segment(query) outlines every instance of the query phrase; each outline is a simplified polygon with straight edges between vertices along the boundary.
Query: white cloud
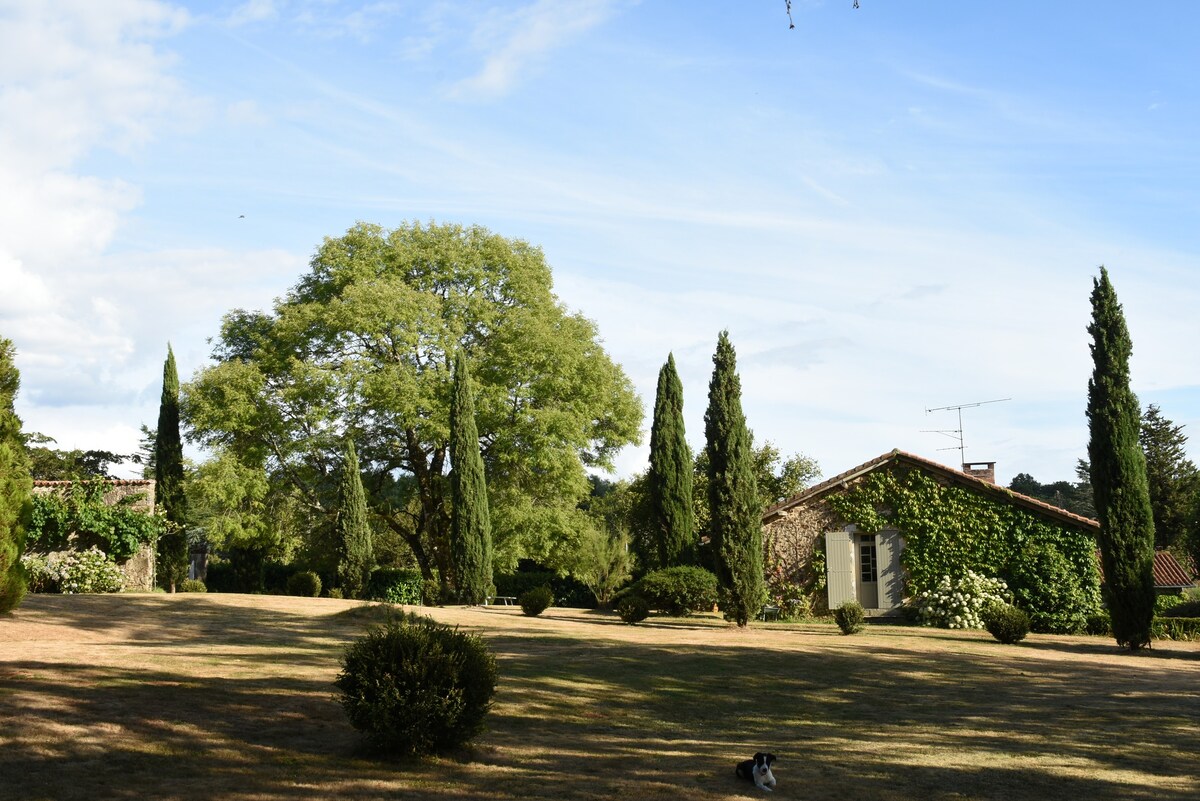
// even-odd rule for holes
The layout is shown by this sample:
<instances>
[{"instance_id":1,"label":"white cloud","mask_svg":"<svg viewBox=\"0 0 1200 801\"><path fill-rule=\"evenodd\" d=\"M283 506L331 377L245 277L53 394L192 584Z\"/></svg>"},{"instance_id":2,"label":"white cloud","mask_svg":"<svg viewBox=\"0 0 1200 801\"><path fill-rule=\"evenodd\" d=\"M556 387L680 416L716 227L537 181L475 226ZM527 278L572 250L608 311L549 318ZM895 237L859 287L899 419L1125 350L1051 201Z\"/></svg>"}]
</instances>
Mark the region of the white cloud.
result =
<instances>
[{"instance_id":1,"label":"white cloud","mask_svg":"<svg viewBox=\"0 0 1200 801\"><path fill-rule=\"evenodd\" d=\"M279 14L279 4L273 0L249 0L233 10L226 20L227 24L234 27L276 19Z\"/></svg>"},{"instance_id":2,"label":"white cloud","mask_svg":"<svg viewBox=\"0 0 1200 801\"><path fill-rule=\"evenodd\" d=\"M614 3L610 0L540 0L515 11L496 11L483 15L476 25L472 40L474 45L484 56L483 66L478 73L457 83L452 89L453 96L495 98L508 93L522 76L537 62L550 52L567 45L574 39L605 21L611 15Z\"/></svg>"}]
</instances>

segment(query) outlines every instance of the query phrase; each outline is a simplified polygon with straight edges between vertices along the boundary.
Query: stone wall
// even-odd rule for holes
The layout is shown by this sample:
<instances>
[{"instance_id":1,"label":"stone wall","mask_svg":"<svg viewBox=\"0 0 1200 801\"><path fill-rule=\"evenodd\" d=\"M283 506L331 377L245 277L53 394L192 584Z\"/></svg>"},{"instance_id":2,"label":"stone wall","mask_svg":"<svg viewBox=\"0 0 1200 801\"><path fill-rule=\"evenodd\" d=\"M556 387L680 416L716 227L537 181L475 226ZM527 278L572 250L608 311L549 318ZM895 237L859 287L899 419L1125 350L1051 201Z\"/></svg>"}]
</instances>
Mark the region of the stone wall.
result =
<instances>
[{"instance_id":1,"label":"stone wall","mask_svg":"<svg viewBox=\"0 0 1200 801\"><path fill-rule=\"evenodd\" d=\"M817 576L813 563L813 556L825 532L843 526L823 500L781 511L763 526L766 574L769 585L792 584L807 587L824 584L824 575ZM814 611L822 611L827 605L827 595L821 591L810 598Z\"/></svg>"},{"instance_id":2,"label":"stone wall","mask_svg":"<svg viewBox=\"0 0 1200 801\"><path fill-rule=\"evenodd\" d=\"M156 550L154 544L145 544L130 558L118 564L122 572L125 591L146 592L154 590L156 575ZM108 488L104 495L104 503L114 505L126 498L135 497L132 508L149 514L153 512L155 500L155 480L107 480ZM66 492L74 482L70 481L34 481L33 494L45 495Z\"/></svg>"}]
</instances>

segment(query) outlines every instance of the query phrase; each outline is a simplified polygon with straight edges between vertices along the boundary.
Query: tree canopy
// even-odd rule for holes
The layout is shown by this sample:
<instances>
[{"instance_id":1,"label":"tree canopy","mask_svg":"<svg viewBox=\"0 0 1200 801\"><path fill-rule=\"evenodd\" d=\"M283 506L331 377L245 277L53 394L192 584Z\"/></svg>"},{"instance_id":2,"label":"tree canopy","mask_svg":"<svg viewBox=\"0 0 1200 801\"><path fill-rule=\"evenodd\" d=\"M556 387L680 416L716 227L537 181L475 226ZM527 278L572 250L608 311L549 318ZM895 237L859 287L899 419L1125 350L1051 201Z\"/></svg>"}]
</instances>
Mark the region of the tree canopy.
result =
<instances>
[{"instance_id":1,"label":"tree canopy","mask_svg":"<svg viewBox=\"0 0 1200 801\"><path fill-rule=\"evenodd\" d=\"M1200 472L1186 454L1187 436L1182 433L1184 426L1175 424L1164 416L1157 404L1150 404L1142 415L1139 439L1145 457L1149 493L1154 522L1155 545L1166 547L1184 543L1200 487Z\"/></svg>"},{"instance_id":2,"label":"tree canopy","mask_svg":"<svg viewBox=\"0 0 1200 801\"><path fill-rule=\"evenodd\" d=\"M264 469L273 482L293 487L311 515L329 515L331 482L347 438L357 442L369 507L408 544L425 577L448 576L450 403L454 354L461 348L475 382L476 421L489 489L497 563L511 565L523 554L551 562L557 549L570 548L578 502L590 489L584 467L611 469L611 459L622 446L638 441L642 408L629 380L602 348L594 322L567 310L552 292L551 272L540 249L521 240L507 239L478 226L408 223L392 229L360 222L340 237L326 239L311 260L311 269L270 313L235 310L227 315L213 351L217 364L200 372L185 389L183 407L193 440L235 455L246 466Z\"/></svg>"}]
</instances>

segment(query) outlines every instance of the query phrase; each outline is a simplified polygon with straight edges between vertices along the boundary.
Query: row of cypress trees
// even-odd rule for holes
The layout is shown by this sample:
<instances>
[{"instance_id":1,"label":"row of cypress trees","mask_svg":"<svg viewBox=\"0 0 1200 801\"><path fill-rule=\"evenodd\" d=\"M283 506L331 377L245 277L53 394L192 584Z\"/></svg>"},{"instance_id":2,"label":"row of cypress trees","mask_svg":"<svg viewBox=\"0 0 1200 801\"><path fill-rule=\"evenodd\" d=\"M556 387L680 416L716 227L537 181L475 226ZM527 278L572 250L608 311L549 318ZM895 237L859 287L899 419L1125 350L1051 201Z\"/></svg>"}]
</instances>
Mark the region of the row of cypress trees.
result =
<instances>
[{"instance_id":1,"label":"row of cypress trees","mask_svg":"<svg viewBox=\"0 0 1200 801\"><path fill-rule=\"evenodd\" d=\"M713 359L714 368L709 387L709 403L705 417L711 545L718 578L725 593L726 615L744 627L761 606L763 594L761 511L753 470L751 439L742 408L740 379L737 373L736 355L726 330L721 332ZM692 495L693 464L684 429L682 387L672 353L659 373L650 440L650 465L647 478L658 563L664 567L697 562L697 546Z\"/></svg>"}]
</instances>

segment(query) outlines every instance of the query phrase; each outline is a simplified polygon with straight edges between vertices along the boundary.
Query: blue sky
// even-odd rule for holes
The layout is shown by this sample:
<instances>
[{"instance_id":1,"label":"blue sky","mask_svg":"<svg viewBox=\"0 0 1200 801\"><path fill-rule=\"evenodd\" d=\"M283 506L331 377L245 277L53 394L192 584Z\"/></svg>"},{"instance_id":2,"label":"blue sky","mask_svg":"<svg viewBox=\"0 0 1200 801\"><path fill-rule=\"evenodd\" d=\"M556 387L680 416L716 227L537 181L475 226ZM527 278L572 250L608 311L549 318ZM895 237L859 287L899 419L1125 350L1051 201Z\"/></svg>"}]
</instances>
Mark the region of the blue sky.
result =
<instances>
[{"instance_id":1,"label":"blue sky","mask_svg":"<svg viewBox=\"0 0 1200 801\"><path fill-rule=\"evenodd\" d=\"M1193 435L1200 429L1200 380L1193 348L1200 339L1200 55L1194 45L1200 6L1178 0L1149 5L1112 2L915 3L886 0L795 2L790 30L783 0L732 3L565 0L522 2L352 2L296 0L177 4L144 0L0 2L0 283L0 334L15 340L23 379L17 407L27 426L72 447L133 451L141 424L155 422L165 344L172 342L184 378L205 363L222 314L233 308L265 308L298 280L317 244L361 219L389 226L413 219L475 223L543 246L563 302L591 317L650 407L658 368L672 350L683 375L688 436L698 449L716 333L727 327L738 352L747 417L758 438L814 457L830 475L896 447L954 464L953 441L925 430L955 428L957 417L926 408L1012 397L964 412L968 460L996 460L1002 481L1023 470L1046 482L1070 477L1087 441L1088 295L1100 263L1109 267L1134 337L1134 390ZM621 475L643 469L646 450L630 448L618 460Z\"/></svg>"}]
</instances>

